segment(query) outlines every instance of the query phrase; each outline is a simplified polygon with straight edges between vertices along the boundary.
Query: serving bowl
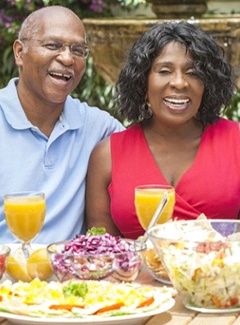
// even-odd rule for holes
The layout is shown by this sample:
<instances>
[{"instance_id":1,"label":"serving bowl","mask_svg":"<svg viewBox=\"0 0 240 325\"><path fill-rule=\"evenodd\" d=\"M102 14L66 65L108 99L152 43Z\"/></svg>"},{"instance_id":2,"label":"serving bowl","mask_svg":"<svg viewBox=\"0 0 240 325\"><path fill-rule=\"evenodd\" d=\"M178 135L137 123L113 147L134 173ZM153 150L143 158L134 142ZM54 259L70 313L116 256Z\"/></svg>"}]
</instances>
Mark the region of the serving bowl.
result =
<instances>
[{"instance_id":1,"label":"serving bowl","mask_svg":"<svg viewBox=\"0 0 240 325\"><path fill-rule=\"evenodd\" d=\"M176 221L152 227L147 233L167 271L170 280L180 296L184 305L189 309L202 312L232 312L240 310L240 220L192 220L190 221Z\"/></svg>"},{"instance_id":2,"label":"serving bowl","mask_svg":"<svg viewBox=\"0 0 240 325\"><path fill-rule=\"evenodd\" d=\"M137 278L143 262L144 254L146 247L145 243L132 240L122 239L105 234L107 235L87 236L89 235L79 235L74 239L67 241L58 242L50 244L47 249L52 268L54 273L60 282L72 279L79 279L90 280L105 279L117 281L132 281Z\"/></svg>"},{"instance_id":3,"label":"serving bowl","mask_svg":"<svg viewBox=\"0 0 240 325\"><path fill-rule=\"evenodd\" d=\"M0 280L1 280L5 272L7 260L11 250L7 245L0 245Z\"/></svg>"}]
</instances>

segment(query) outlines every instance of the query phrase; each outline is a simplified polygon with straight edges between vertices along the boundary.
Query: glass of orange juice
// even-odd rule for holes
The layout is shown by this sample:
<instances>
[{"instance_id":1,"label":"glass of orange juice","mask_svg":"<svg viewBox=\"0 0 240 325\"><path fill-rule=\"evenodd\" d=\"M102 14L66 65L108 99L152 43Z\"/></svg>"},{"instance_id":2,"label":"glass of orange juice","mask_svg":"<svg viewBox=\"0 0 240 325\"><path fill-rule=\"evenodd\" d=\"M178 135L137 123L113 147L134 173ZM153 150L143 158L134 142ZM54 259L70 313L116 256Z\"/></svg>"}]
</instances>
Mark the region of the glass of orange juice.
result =
<instances>
[{"instance_id":1,"label":"glass of orange juice","mask_svg":"<svg viewBox=\"0 0 240 325\"><path fill-rule=\"evenodd\" d=\"M169 185L148 184L146 185L140 185L135 188L135 207L137 216L140 223L142 227L146 230L162 198L163 194L167 191L168 195L168 201L164 209L157 222L158 223L164 223L170 220L172 216L175 204L175 188Z\"/></svg>"},{"instance_id":2,"label":"glass of orange juice","mask_svg":"<svg viewBox=\"0 0 240 325\"><path fill-rule=\"evenodd\" d=\"M44 222L46 209L45 194L41 192L30 191L18 192L4 195L4 211L6 222L8 226L13 235L21 241L22 245L22 249L23 253L26 258L29 256L31 249L30 243L38 234L41 230L43 226Z\"/></svg>"}]
</instances>

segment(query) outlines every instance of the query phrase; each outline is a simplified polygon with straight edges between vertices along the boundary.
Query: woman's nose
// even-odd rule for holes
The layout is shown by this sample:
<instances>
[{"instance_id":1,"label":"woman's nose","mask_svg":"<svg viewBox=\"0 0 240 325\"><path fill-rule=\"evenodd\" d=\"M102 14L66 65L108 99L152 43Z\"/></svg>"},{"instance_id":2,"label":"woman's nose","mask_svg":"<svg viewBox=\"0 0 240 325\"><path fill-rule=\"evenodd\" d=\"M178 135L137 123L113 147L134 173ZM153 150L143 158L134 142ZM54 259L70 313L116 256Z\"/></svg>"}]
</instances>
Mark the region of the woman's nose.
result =
<instances>
[{"instance_id":1,"label":"woman's nose","mask_svg":"<svg viewBox=\"0 0 240 325\"><path fill-rule=\"evenodd\" d=\"M179 73L174 73L172 76L171 80L170 81L171 86L179 89L183 89L187 87L188 86L188 82L185 74L181 72L177 72Z\"/></svg>"}]
</instances>

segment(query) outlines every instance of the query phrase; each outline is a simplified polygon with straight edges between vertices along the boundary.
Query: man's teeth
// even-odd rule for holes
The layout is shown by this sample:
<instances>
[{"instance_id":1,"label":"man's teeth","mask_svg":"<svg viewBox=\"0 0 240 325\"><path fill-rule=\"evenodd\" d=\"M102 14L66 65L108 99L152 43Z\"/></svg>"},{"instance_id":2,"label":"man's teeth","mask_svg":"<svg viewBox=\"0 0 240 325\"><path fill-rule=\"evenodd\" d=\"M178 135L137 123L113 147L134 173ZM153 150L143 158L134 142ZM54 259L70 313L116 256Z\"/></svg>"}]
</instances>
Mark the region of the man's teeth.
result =
<instances>
[{"instance_id":1,"label":"man's teeth","mask_svg":"<svg viewBox=\"0 0 240 325\"><path fill-rule=\"evenodd\" d=\"M71 76L67 74L63 74L54 72L49 73L53 76L59 77L62 78L70 79L71 77Z\"/></svg>"}]
</instances>

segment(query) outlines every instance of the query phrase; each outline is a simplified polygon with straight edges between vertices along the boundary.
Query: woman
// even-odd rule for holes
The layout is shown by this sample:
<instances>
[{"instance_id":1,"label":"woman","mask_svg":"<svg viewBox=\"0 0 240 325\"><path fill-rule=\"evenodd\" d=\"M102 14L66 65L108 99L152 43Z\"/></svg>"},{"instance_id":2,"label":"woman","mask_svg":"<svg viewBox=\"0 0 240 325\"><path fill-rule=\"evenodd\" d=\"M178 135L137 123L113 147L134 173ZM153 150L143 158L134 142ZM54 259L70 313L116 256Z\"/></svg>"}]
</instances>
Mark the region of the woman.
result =
<instances>
[{"instance_id":1,"label":"woman","mask_svg":"<svg viewBox=\"0 0 240 325\"><path fill-rule=\"evenodd\" d=\"M176 188L176 202L173 218L184 219L196 219L202 212L209 218L238 218L240 209L240 123L227 120L219 116L230 103L235 90L232 69L225 59L222 50L209 35L192 24L183 22L166 22L156 25L144 33L130 51L125 65L120 74L116 87L120 112L135 124L124 131L113 135L99 144L92 153L88 171L86 205L87 227L104 227L112 234L135 239L142 235L144 231L138 222L134 206L134 187L143 184L170 184Z\"/></svg>"}]
</instances>

